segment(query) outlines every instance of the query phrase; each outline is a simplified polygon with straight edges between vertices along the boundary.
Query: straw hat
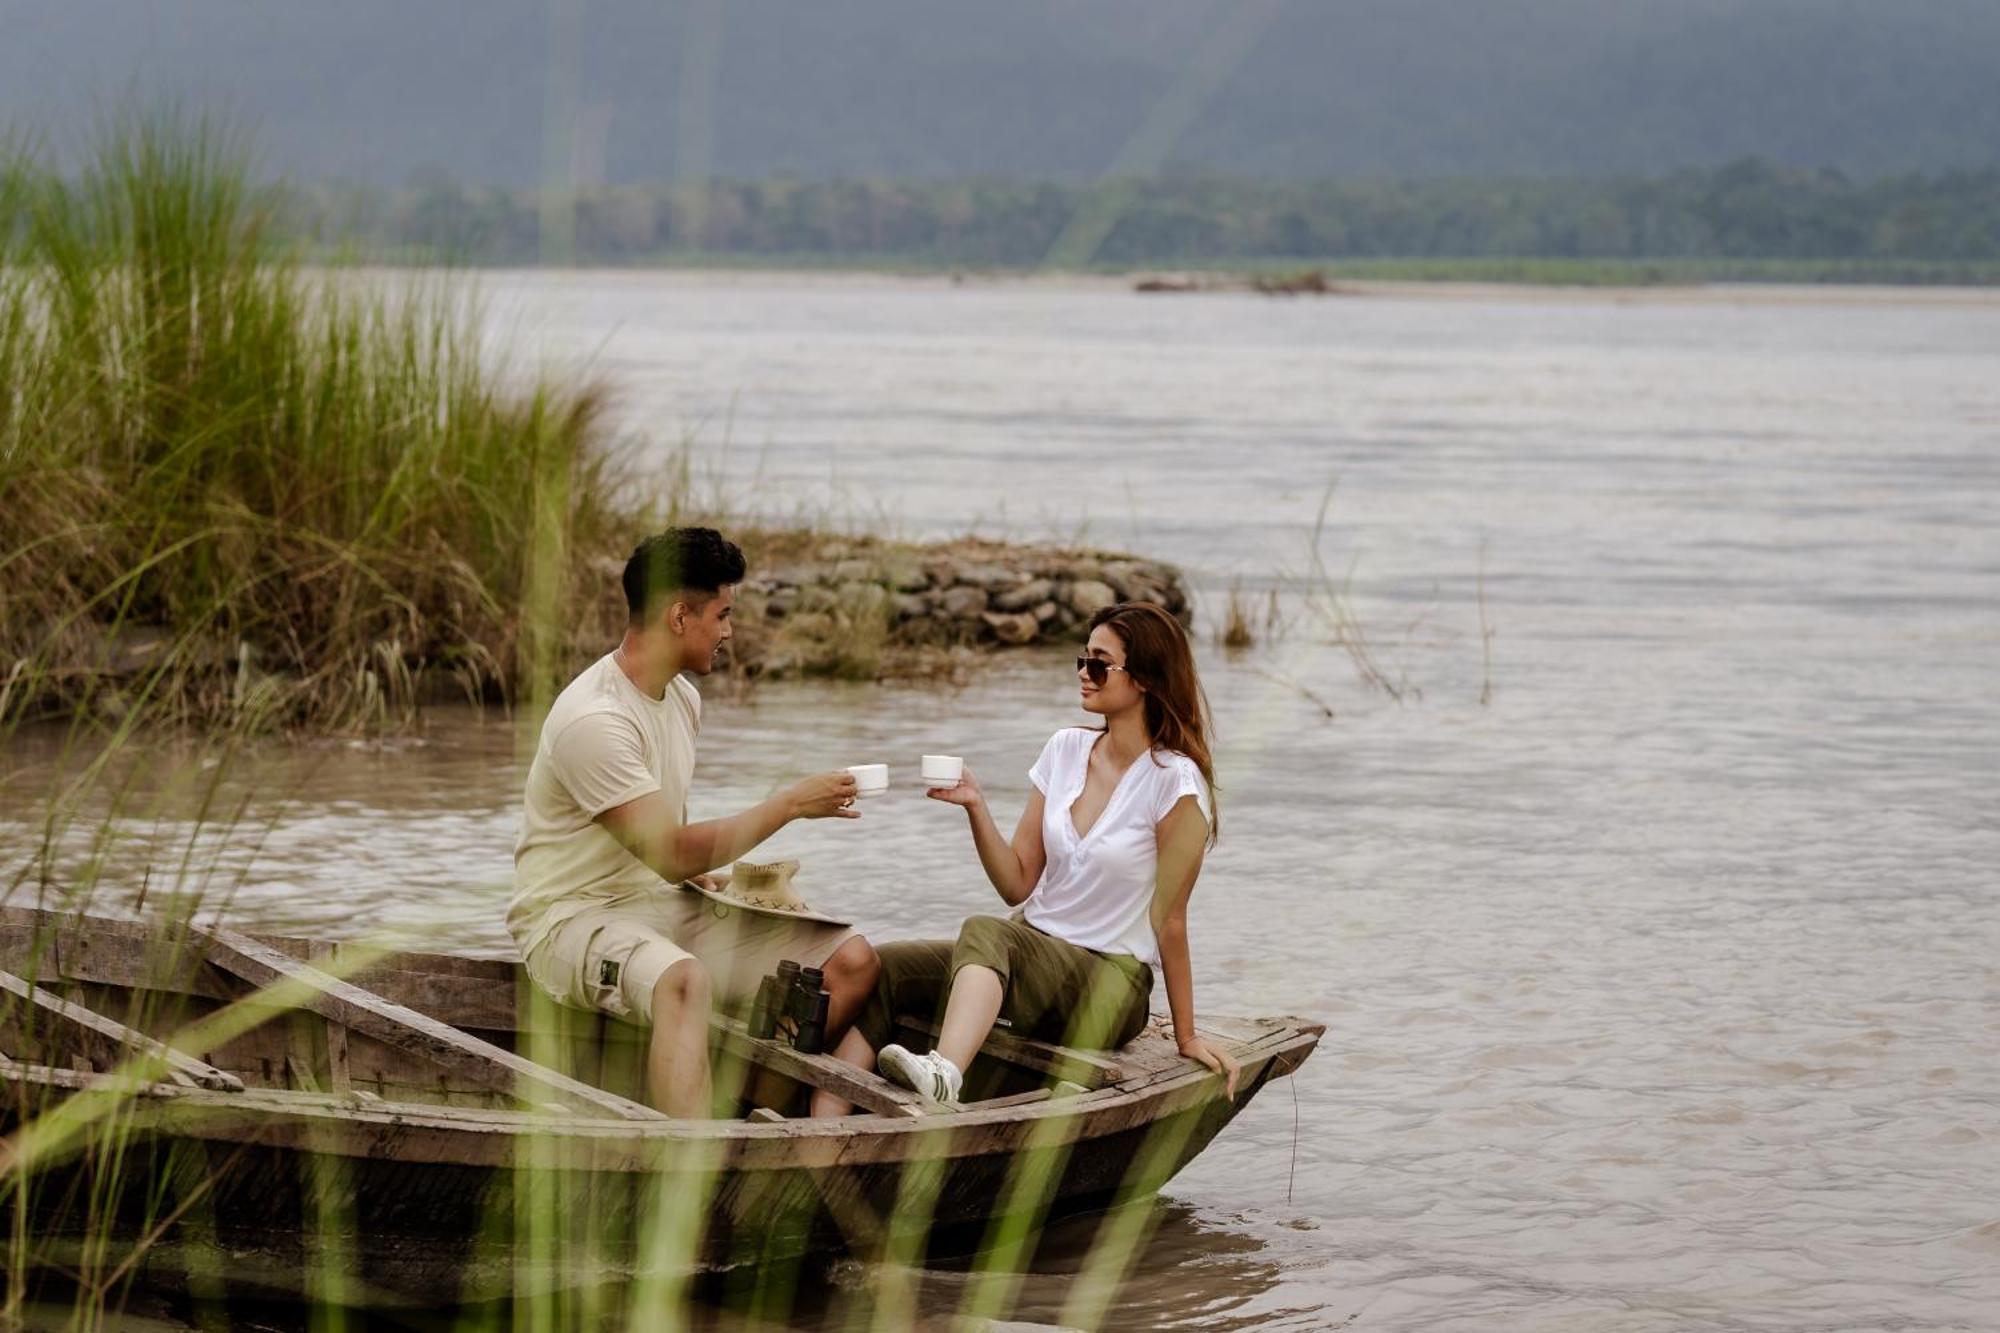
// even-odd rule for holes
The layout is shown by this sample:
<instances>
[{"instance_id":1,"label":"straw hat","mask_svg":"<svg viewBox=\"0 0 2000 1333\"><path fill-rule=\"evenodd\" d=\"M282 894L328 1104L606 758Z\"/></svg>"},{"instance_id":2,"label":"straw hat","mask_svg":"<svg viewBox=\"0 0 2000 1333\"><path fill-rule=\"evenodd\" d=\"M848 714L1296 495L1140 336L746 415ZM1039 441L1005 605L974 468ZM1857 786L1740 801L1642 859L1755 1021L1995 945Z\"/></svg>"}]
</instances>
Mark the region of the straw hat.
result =
<instances>
[{"instance_id":1,"label":"straw hat","mask_svg":"<svg viewBox=\"0 0 2000 1333\"><path fill-rule=\"evenodd\" d=\"M791 882L801 866L796 859L763 864L738 861L732 868L729 881L717 892L692 881L684 881L682 887L702 895L717 903L774 917L810 921L845 927L851 922L816 912L792 889Z\"/></svg>"}]
</instances>

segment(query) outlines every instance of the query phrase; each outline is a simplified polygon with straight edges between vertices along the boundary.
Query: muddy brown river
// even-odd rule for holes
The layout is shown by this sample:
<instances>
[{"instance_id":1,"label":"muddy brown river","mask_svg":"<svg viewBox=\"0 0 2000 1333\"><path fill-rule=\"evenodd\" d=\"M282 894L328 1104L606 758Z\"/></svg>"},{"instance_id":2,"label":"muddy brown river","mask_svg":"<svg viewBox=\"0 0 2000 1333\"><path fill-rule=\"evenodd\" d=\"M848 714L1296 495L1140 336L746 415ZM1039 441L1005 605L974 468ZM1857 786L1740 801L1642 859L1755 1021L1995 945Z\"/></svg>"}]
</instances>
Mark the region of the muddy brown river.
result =
<instances>
[{"instance_id":1,"label":"muddy brown river","mask_svg":"<svg viewBox=\"0 0 2000 1333\"><path fill-rule=\"evenodd\" d=\"M2000 1325L2000 382L2000 299L1974 293L1401 296L1284 302L1230 295L1147 299L1107 286L624 274L502 274L486 280L492 329L611 378L627 421L666 451L685 434L700 476L738 509L908 535L1068 536L1182 562L1210 632L1228 586L1277 599L1283 626L1247 651L1201 650L1218 724L1223 834L1192 900L1197 1009L1323 1018L1328 1037L1291 1085L1275 1084L1164 1194L1162 1218L1107 1320L1117 1329L1672 1330L1990 1329ZM0 763L0 828L16 871L47 841L60 879L101 858L103 910L178 881L256 926L499 950L526 740L506 717L442 710L406 740L259 744L215 770L192 742L160 742L123 790L49 822L63 762L56 733L13 736ZM798 886L880 938L946 933L994 900L953 811L921 799L914 764L928 750L965 754L1009 821L1043 739L1080 716L1061 654L1000 657L961 687L792 683L710 698L693 811L721 814L812 768L886 761L896 787L854 824L793 827L767 847L805 862ZM1072 1223L1045 1244L1012 1317L1059 1325L1090 1231ZM868 1272L834 1265L810 1299L836 1315L866 1301ZM948 1263L923 1277L925 1311L954 1309L966 1278Z\"/></svg>"}]
</instances>

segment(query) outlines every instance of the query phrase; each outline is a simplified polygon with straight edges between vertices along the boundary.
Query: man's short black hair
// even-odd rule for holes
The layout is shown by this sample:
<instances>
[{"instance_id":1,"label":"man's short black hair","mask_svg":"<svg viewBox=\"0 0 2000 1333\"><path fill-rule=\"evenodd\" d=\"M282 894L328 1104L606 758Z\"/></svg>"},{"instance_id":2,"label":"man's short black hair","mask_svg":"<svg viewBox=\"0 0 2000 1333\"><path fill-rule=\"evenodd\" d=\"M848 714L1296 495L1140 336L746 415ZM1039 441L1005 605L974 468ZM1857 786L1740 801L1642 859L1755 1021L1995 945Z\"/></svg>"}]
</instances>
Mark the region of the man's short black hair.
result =
<instances>
[{"instance_id":1,"label":"man's short black hair","mask_svg":"<svg viewBox=\"0 0 2000 1333\"><path fill-rule=\"evenodd\" d=\"M676 593L702 594L702 600L719 593L724 586L742 582L747 566L741 550L715 529L702 527L675 527L644 539L631 553L621 576L631 622L640 623L659 611Z\"/></svg>"}]
</instances>

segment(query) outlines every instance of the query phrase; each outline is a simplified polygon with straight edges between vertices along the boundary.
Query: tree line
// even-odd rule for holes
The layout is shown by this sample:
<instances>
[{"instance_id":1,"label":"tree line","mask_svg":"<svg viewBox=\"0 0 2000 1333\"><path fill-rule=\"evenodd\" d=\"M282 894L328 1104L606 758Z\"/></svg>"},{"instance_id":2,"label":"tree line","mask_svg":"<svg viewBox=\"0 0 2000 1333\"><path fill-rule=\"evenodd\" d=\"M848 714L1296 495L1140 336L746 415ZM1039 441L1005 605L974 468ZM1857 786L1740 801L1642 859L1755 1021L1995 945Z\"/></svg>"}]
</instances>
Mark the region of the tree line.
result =
<instances>
[{"instance_id":1,"label":"tree line","mask_svg":"<svg viewBox=\"0 0 2000 1333\"><path fill-rule=\"evenodd\" d=\"M402 188L288 187L282 206L292 226L320 243L359 246L391 258L476 264L639 263L721 257L977 267L1064 265L1199 267L1261 262L1396 258L1516 258L1566 260L1806 260L1984 265L2000 260L2000 168L1855 181L1834 170L1804 170L1748 159L1651 178L1278 182L1208 177L1068 184L1001 181L775 180L614 186L571 192L468 186L437 170L420 173Z\"/></svg>"}]
</instances>

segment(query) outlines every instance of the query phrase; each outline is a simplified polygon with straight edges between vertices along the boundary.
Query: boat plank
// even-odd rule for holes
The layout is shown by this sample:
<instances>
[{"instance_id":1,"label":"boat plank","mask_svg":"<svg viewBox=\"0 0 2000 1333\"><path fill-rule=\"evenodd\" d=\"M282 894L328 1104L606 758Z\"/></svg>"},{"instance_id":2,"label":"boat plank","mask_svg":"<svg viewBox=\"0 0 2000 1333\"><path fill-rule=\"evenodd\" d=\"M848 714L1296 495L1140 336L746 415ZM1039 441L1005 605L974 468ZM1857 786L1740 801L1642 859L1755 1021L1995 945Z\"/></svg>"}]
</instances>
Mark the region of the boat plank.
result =
<instances>
[{"instance_id":1,"label":"boat plank","mask_svg":"<svg viewBox=\"0 0 2000 1333\"><path fill-rule=\"evenodd\" d=\"M174 948L175 938L152 924L91 917L87 930L75 919L33 909L0 907L0 964L20 968L36 962L41 973L69 980L169 991L222 1001L234 996L203 964L200 950ZM506 1032L516 1028L514 984L519 966L505 961L401 952L376 956L347 979L387 1000L460 1027ZM299 962L337 959L343 945L246 931L245 936Z\"/></svg>"},{"instance_id":2,"label":"boat plank","mask_svg":"<svg viewBox=\"0 0 2000 1333\"><path fill-rule=\"evenodd\" d=\"M390 968L377 963L356 971L350 980L387 1000L426 1014L459 1028L496 1032L513 1032L519 1029L514 975L498 983L492 979Z\"/></svg>"},{"instance_id":3,"label":"boat plank","mask_svg":"<svg viewBox=\"0 0 2000 1333\"><path fill-rule=\"evenodd\" d=\"M1243 1024L1255 1023L1262 1034L1252 1041L1233 1040L1201 1026L1197 1030L1225 1050L1247 1070L1272 1057L1272 1048L1290 1046L1305 1029L1287 1026L1275 1026L1263 1020L1243 1020ZM1222 1086L1222 1076L1207 1069L1198 1062L1183 1056L1168 1042L1165 1047L1171 1058L1150 1067L1145 1074L1128 1079L1123 1087L1138 1094L1180 1077L1193 1077L1196 1081L1213 1080L1218 1087ZM1278 1072L1288 1073L1295 1063L1282 1064ZM1319 1030L1311 1029L1311 1035L1316 1042Z\"/></svg>"},{"instance_id":4,"label":"boat plank","mask_svg":"<svg viewBox=\"0 0 2000 1333\"><path fill-rule=\"evenodd\" d=\"M173 947L174 940L140 923L96 918L64 918L55 913L25 908L0 908L0 967L49 979L86 982L223 998L213 978L207 976L198 955Z\"/></svg>"},{"instance_id":5,"label":"boat plank","mask_svg":"<svg viewBox=\"0 0 2000 1333\"><path fill-rule=\"evenodd\" d=\"M333 977L273 947L231 929L217 926L191 929L212 964L256 986L265 988L284 981L303 983L302 1004L324 1018L435 1062L482 1086L504 1091L533 1089L538 1098L556 1100L574 1109L636 1120L664 1119L662 1114L623 1097L593 1087L462 1032L448 1024L382 998L354 984Z\"/></svg>"},{"instance_id":6,"label":"boat plank","mask_svg":"<svg viewBox=\"0 0 2000 1333\"><path fill-rule=\"evenodd\" d=\"M1125 1068L1110 1053L1090 1051L1014 1035L996 1030L988 1035L980 1053L1008 1064L1092 1089L1118 1081L1125 1076ZM898 1022L923 1033L935 1040L940 1029L936 1021L905 1016L898 1017Z\"/></svg>"},{"instance_id":7,"label":"boat plank","mask_svg":"<svg viewBox=\"0 0 2000 1333\"><path fill-rule=\"evenodd\" d=\"M241 1092L245 1086L240 1079L84 1006L73 1003L8 971L0 970L0 988L49 1013L134 1053L159 1060L175 1078L220 1091Z\"/></svg>"},{"instance_id":8,"label":"boat plank","mask_svg":"<svg viewBox=\"0 0 2000 1333\"><path fill-rule=\"evenodd\" d=\"M345 1095L352 1091L352 1077L348 1048L347 1027L331 1020L326 1020L325 1042L328 1059L329 1081L332 1091L337 1095Z\"/></svg>"},{"instance_id":9,"label":"boat plank","mask_svg":"<svg viewBox=\"0 0 2000 1333\"><path fill-rule=\"evenodd\" d=\"M488 987L511 983L518 971L518 964L505 959L468 957L454 954L394 951L378 955L369 967L387 971L450 977L479 983ZM283 937L257 935L258 938L278 939Z\"/></svg>"},{"instance_id":10,"label":"boat plank","mask_svg":"<svg viewBox=\"0 0 2000 1333\"><path fill-rule=\"evenodd\" d=\"M1177 1076L1138 1093L1107 1088L1068 1099L1037 1098L1032 1104L916 1118L865 1116L759 1124L736 1121L566 1119L528 1112L353 1099L266 1089L230 1095L157 1083L143 1089L153 1108L147 1123L203 1139L242 1141L401 1160L506 1167L514 1161L520 1135L532 1134L561 1154L579 1153L592 1170L618 1172L671 1169L682 1143L711 1143L723 1150L723 1170L808 1170L827 1165L861 1166L1017 1151L1039 1133L1035 1122L1056 1115L1076 1121L1063 1138L1079 1141L1101 1138L1219 1100L1220 1081L1184 1068ZM1266 1063L1302 1060L1318 1037L1310 1028L1278 1032L1245 1069L1253 1086ZM16 1064L5 1072L10 1079L74 1089L107 1085L105 1076Z\"/></svg>"},{"instance_id":11,"label":"boat plank","mask_svg":"<svg viewBox=\"0 0 2000 1333\"><path fill-rule=\"evenodd\" d=\"M876 1114L886 1116L910 1117L924 1115L926 1103L913 1093L828 1055L808 1055L780 1042L751 1037L742 1021L716 1014L711 1024L726 1051L774 1072L837 1095Z\"/></svg>"}]
</instances>

